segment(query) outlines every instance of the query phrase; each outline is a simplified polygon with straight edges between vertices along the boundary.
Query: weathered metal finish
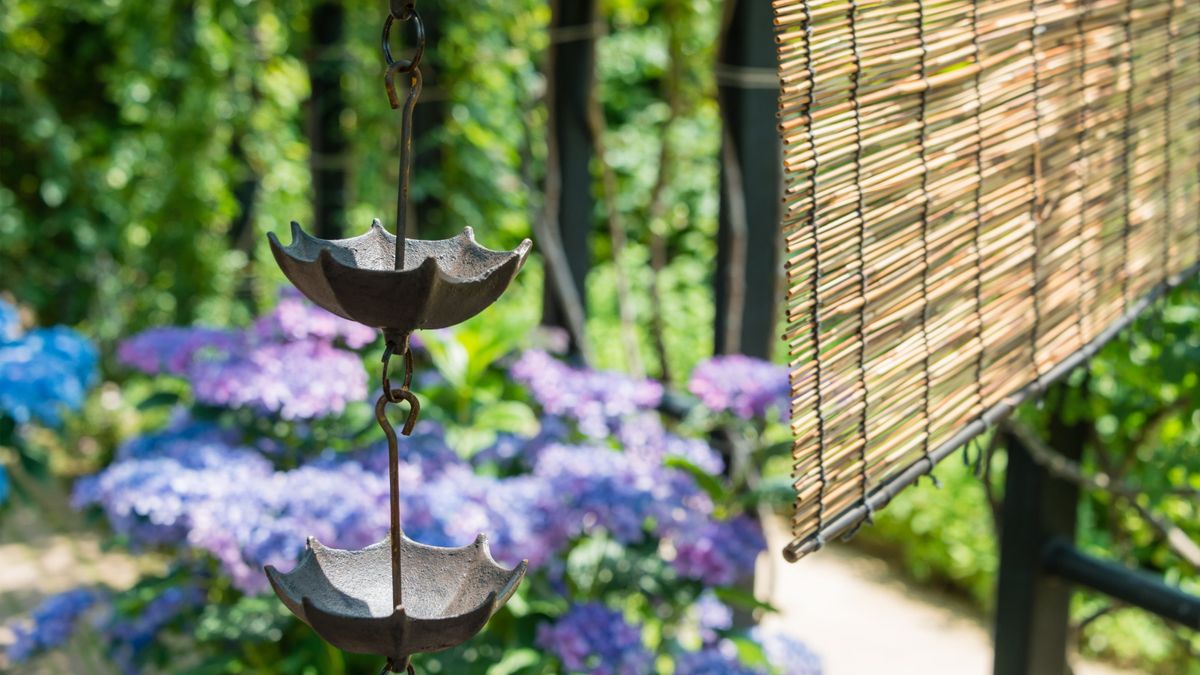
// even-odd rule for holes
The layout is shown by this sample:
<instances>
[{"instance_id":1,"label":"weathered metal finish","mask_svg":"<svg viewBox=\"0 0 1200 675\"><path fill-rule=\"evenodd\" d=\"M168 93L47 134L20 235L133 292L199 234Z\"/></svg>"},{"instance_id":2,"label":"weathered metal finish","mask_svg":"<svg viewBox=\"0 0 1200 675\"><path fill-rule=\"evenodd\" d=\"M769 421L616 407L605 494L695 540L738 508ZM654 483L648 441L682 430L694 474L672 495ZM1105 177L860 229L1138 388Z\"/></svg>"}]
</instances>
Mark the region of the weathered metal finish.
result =
<instances>
[{"instance_id":1,"label":"weathered metal finish","mask_svg":"<svg viewBox=\"0 0 1200 675\"><path fill-rule=\"evenodd\" d=\"M408 401L409 411L401 433L410 435L420 411L420 401L410 390L414 362L407 339L416 328L447 328L471 318L498 299L523 265L532 243L527 239L512 251L493 251L477 245L470 227L454 238L432 241L407 239L405 231L411 159L411 114L422 84L418 67L424 47L424 28L411 0L393 0L382 36L386 64L385 85L393 107L400 106L393 75L409 73L410 89L403 111L396 237L388 233L377 218L366 234L346 239L328 240L311 237L292 221L292 243L284 247L273 233L268 235L274 258L293 285L315 304L344 318L383 330L386 346L382 361L382 391L374 413L388 441L390 536L384 541L355 552L328 548L310 537L303 557L294 569L285 575L270 565L265 569L272 587L284 604L329 643L346 651L387 656L383 672L412 672L412 654L443 650L462 643L480 631L495 611L506 603L526 573L527 560L510 570L499 565L492 557L483 533L471 545L457 548L427 546L408 539L403 532L400 509L398 437L386 414L387 405ZM410 59L394 60L387 40L394 20L413 21L417 35L416 51ZM402 354L405 370L401 388L392 388L389 377L390 358Z\"/></svg>"},{"instance_id":2,"label":"weathered metal finish","mask_svg":"<svg viewBox=\"0 0 1200 675\"><path fill-rule=\"evenodd\" d=\"M367 233L350 239L324 240L307 235L296 222L292 222L292 243L285 248L273 233L268 234L275 259L293 285L317 305L347 319L384 330L390 337L406 335L414 330L443 328L465 321L492 304L505 291L525 261L532 244L527 238L513 251L492 251L477 244L470 226L457 236L446 240L405 240L405 268L394 270L396 240L376 219Z\"/></svg>"},{"instance_id":3,"label":"weathered metal finish","mask_svg":"<svg viewBox=\"0 0 1200 675\"><path fill-rule=\"evenodd\" d=\"M524 561L511 570L501 566L492 558L485 535L480 534L471 545L455 548L434 547L415 542L401 533L400 543L403 560L404 604L393 606L390 578L390 541L385 540L361 550L350 551L327 548L311 537L302 558L292 571L285 574L270 566L265 568L272 587L287 607L329 643L348 652L388 655L395 667L403 668L412 654L439 651L455 646L476 635L492 615L510 598L527 571Z\"/></svg>"}]
</instances>

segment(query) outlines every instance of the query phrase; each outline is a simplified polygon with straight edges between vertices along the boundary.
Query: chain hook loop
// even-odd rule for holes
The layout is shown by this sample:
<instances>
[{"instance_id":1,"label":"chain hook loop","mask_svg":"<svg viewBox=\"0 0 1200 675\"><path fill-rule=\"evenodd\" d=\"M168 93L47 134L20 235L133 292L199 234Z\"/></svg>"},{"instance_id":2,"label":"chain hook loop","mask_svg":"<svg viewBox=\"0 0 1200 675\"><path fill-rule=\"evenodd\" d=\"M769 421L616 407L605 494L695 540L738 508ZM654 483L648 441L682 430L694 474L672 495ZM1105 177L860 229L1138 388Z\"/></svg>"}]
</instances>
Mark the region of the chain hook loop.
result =
<instances>
[{"instance_id":1,"label":"chain hook loop","mask_svg":"<svg viewBox=\"0 0 1200 675\"><path fill-rule=\"evenodd\" d=\"M412 3L407 3L407 14L393 12L389 14L385 21L381 38L382 47L385 63L390 71L398 65L401 72L408 72L417 68L420 64L425 49L426 39L424 23ZM410 59L395 59L392 53L390 43L390 35L393 24L397 20L406 22L410 21L414 24L415 36L414 51Z\"/></svg>"}]
</instances>

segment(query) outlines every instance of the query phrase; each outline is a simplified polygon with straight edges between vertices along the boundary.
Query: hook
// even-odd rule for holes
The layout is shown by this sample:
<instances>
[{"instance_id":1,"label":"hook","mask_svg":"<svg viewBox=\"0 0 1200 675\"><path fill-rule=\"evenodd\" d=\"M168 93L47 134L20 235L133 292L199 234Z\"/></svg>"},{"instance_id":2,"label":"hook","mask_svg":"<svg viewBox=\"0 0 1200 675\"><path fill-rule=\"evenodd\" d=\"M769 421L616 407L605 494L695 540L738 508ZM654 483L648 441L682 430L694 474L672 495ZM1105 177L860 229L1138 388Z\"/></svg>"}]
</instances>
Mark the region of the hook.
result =
<instances>
[{"instance_id":1,"label":"hook","mask_svg":"<svg viewBox=\"0 0 1200 675\"><path fill-rule=\"evenodd\" d=\"M377 401L376 408L376 419L388 438L389 443L395 442L396 436L394 428L387 419L385 406L389 403L397 404L403 401L409 402L410 409L400 433L406 436L411 435L420 412L420 405L419 400L414 393L406 389L392 389L382 394Z\"/></svg>"}]
</instances>

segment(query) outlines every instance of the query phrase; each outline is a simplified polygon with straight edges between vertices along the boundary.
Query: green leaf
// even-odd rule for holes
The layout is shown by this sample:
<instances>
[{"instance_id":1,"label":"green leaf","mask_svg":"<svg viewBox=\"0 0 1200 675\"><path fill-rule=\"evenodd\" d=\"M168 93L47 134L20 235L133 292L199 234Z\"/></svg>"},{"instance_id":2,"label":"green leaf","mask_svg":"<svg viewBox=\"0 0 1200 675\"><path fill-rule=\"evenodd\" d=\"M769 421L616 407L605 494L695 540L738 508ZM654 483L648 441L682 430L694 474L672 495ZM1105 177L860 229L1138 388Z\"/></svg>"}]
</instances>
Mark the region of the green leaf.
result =
<instances>
[{"instance_id":1,"label":"green leaf","mask_svg":"<svg viewBox=\"0 0 1200 675\"><path fill-rule=\"evenodd\" d=\"M685 458L677 456L667 456L664 461L664 466L683 470L690 474L714 502L724 502L728 497L728 492L722 484L719 479Z\"/></svg>"},{"instance_id":2,"label":"green leaf","mask_svg":"<svg viewBox=\"0 0 1200 675\"><path fill-rule=\"evenodd\" d=\"M536 650L529 648L522 648L513 650L509 650L501 660L493 665L486 671L487 675L511 675L537 664L541 661L541 654Z\"/></svg>"},{"instance_id":3,"label":"green leaf","mask_svg":"<svg viewBox=\"0 0 1200 675\"><path fill-rule=\"evenodd\" d=\"M717 598L727 605L734 606L748 610L756 610L760 609L772 613L778 613L778 608L771 604L757 599L751 592L738 588L725 586L714 588L713 591Z\"/></svg>"},{"instance_id":4,"label":"green leaf","mask_svg":"<svg viewBox=\"0 0 1200 675\"><path fill-rule=\"evenodd\" d=\"M535 435L539 429L539 423L533 409L527 404L516 401L498 401L482 407L475 415L475 426L493 431L510 433L528 437Z\"/></svg>"},{"instance_id":5,"label":"green leaf","mask_svg":"<svg viewBox=\"0 0 1200 675\"><path fill-rule=\"evenodd\" d=\"M154 408L174 406L180 401L180 395L175 392L160 391L152 394L141 401L136 406L139 411L146 411Z\"/></svg>"}]
</instances>

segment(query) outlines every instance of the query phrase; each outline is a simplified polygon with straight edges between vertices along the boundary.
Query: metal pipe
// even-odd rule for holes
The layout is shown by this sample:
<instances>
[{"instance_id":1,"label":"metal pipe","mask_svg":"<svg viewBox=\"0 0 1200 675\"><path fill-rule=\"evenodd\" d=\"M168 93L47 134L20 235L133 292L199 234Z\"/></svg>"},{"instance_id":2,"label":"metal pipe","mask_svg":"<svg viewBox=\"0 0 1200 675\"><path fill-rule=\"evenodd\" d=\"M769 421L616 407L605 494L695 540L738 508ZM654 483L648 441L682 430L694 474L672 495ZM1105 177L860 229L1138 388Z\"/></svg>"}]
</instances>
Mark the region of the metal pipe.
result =
<instances>
[{"instance_id":1,"label":"metal pipe","mask_svg":"<svg viewBox=\"0 0 1200 675\"><path fill-rule=\"evenodd\" d=\"M1044 562L1047 571L1067 581L1086 587L1196 630L1200 630L1200 598L1167 584L1160 578L1140 570L1132 569L1115 562L1101 559L1085 554L1067 541L1056 539L1048 544L1043 554Z\"/></svg>"}]
</instances>

